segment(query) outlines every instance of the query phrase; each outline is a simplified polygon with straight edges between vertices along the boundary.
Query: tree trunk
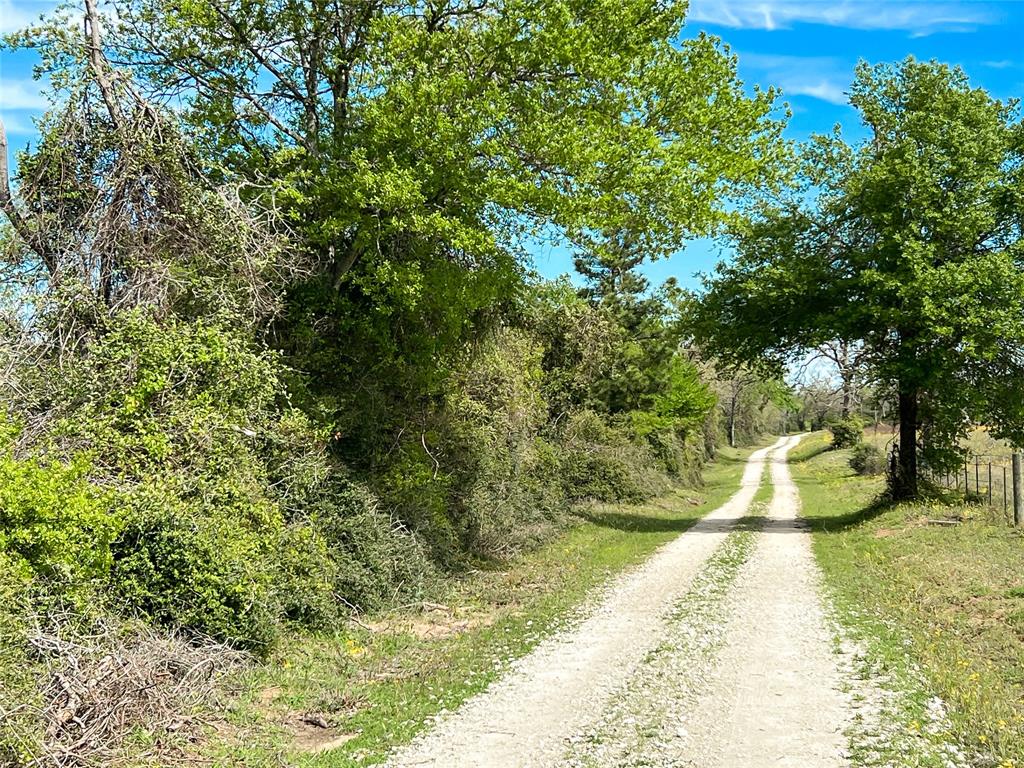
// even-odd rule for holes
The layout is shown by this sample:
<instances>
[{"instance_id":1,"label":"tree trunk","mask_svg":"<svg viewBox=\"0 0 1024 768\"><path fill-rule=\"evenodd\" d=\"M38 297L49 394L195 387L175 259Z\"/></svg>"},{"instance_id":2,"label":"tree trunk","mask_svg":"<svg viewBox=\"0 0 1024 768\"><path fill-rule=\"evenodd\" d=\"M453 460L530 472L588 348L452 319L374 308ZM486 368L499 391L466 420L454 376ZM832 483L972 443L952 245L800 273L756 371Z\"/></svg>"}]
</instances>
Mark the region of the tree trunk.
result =
<instances>
[{"instance_id":1,"label":"tree trunk","mask_svg":"<svg viewBox=\"0 0 1024 768\"><path fill-rule=\"evenodd\" d=\"M729 401L729 448L736 448L736 397L735 392Z\"/></svg>"},{"instance_id":2,"label":"tree trunk","mask_svg":"<svg viewBox=\"0 0 1024 768\"><path fill-rule=\"evenodd\" d=\"M850 417L850 408L852 397L852 380L853 374L850 363L850 357L849 344L845 341L840 343L839 350L839 368L842 384L842 409L841 416L844 421Z\"/></svg>"},{"instance_id":3,"label":"tree trunk","mask_svg":"<svg viewBox=\"0 0 1024 768\"><path fill-rule=\"evenodd\" d=\"M896 475L893 479L893 497L897 500L904 500L916 498L918 491L917 443L918 417L918 390L901 385L898 401L900 428L899 437L899 458Z\"/></svg>"}]
</instances>

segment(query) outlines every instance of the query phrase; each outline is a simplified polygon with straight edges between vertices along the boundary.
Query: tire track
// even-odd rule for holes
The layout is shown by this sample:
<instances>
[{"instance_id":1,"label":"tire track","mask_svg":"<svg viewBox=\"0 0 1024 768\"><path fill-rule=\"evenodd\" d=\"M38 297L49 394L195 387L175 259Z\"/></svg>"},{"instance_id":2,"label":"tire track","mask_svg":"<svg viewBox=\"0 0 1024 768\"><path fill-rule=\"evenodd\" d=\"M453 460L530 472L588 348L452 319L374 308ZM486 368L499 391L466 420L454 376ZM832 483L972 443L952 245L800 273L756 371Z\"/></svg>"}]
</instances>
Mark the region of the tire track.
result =
<instances>
[{"instance_id":1,"label":"tire track","mask_svg":"<svg viewBox=\"0 0 1024 768\"><path fill-rule=\"evenodd\" d=\"M767 456L789 442L781 438L775 445L750 455L739 490L732 498L661 549L638 568L619 578L608 588L590 615L574 628L546 639L530 654L517 662L506 676L463 705L457 712L440 717L432 730L391 756L388 767L433 766L448 768L510 768L547 767L558 764L569 736L580 733L599 718L613 694L624 685L649 651L657 646L665 632L665 615L687 591L696 575L748 510L760 484Z\"/></svg>"},{"instance_id":2,"label":"tire track","mask_svg":"<svg viewBox=\"0 0 1024 768\"><path fill-rule=\"evenodd\" d=\"M810 545L810 533L797 517L800 500L784 458L795 441L778 450L771 465L774 496L761 538L734 590L730 618L725 625L725 643L718 659L714 682L693 705L688 728L690 738L681 751L690 766L725 768L837 768L848 765L846 731L852 721L854 708L848 695L842 692L844 680L820 591L820 575Z\"/></svg>"}]
</instances>

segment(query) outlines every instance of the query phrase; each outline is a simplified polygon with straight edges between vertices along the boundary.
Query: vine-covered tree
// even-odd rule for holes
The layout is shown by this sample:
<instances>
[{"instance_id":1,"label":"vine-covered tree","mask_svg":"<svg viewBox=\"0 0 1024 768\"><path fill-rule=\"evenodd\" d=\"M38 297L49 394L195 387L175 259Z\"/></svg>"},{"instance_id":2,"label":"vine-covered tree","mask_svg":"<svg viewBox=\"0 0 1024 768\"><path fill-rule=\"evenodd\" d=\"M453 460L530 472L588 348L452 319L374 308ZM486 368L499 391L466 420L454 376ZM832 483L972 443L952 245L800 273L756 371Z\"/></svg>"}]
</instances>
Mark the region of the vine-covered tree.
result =
<instances>
[{"instance_id":1,"label":"vine-covered tree","mask_svg":"<svg viewBox=\"0 0 1024 768\"><path fill-rule=\"evenodd\" d=\"M947 467L958 455L958 442L973 418L987 421L999 434L1024 444L1024 412L1020 395L1009 391L1024 371L1024 274L1021 267L1022 167L1024 135L1015 103L1003 103L971 85L961 69L908 59L896 65L858 66L849 101L860 113L870 137L851 147L837 135L815 138L803 152L803 185L786 200L762 202L747 223L734 229L737 261L718 268L698 313L703 341L726 358L750 360L766 357L779 361L838 338L857 345L870 373L898 398L900 430L899 459L892 490L898 499L917 494L919 446L929 467Z\"/></svg>"}]
</instances>

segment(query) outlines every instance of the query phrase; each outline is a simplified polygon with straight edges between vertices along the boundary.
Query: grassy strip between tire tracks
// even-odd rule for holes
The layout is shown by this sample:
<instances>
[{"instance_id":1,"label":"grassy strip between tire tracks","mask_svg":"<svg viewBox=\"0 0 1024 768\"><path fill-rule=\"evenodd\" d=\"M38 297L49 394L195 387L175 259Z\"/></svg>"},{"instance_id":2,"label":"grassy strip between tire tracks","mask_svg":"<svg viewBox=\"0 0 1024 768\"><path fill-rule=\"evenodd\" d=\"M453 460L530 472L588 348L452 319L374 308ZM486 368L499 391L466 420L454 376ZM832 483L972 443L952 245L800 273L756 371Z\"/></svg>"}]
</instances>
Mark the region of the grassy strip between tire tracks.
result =
<instances>
[{"instance_id":1,"label":"grassy strip between tire tracks","mask_svg":"<svg viewBox=\"0 0 1024 768\"><path fill-rule=\"evenodd\" d=\"M239 683L245 691L206 750L205 758L217 765L274 766L281 764L336 767L373 764L383 758L390 747L409 741L434 714L454 708L494 680L513 660L529 652L543 637L570 624L593 590L626 568L639 563L708 512L725 502L737 489L749 451L724 450L706 470L702 489L680 489L665 497L637 506L597 505L580 511L578 523L543 547L497 569L475 571L452 584L432 602L383 616L365 617L328 638L296 638L270 663L248 672Z\"/></svg>"},{"instance_id":2,"label":"grassy strip between tire tracks","mask_svg":"<svg viewBox=\"0 0 1024 768\"><path fill-rule=\"evenodd\" d=\"M804 514L814 531L814 547L841 621L866 650L870 666L902 691L898 723L888 724L919 740L952 743L960 760L949 761L950 752L922 749L935 760L890 754L882 764L905 766L962 764L1021 768L1024 758L1024 537L1001 522L990 520L980 508L944 501L891 505L876 502L883 488L882 478L854 476L847 464L849 451L821 451L829 438L818 433L806 439L792 469L801 492ZM960 518L958 525L938 525L933 521ZM943 711L938 723L933 716L937 706Z\"/></svg>"}]
</instances>

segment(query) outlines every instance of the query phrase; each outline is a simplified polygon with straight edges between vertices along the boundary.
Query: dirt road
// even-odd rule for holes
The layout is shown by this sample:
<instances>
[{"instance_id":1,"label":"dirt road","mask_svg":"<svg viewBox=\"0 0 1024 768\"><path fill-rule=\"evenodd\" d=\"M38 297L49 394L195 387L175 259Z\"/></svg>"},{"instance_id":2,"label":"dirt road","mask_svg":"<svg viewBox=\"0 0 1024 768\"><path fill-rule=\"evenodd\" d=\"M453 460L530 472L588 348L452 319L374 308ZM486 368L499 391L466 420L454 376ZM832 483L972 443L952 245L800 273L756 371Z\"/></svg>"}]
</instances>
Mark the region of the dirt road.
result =
<instances>
[{"instance_id":1,"label":"dirt road","mask_svg":"<svg viewBox=\"0 0 1024 768\"><path fill-rule=\"evenodd\" d=\"M663 548L639 568L619 578L600 597L588 617L571 630L547 639L501 679L391 758L389 767L434 766L449 768L658 765L727 768L781 766L843 766L844 736L850 713L823 608L808 533L797 523L798 498L785 463L786 453L800 438L786 438L750 456L739 491L727 502ZM752 504L768 462L775 494L767 512Z\"/></svg>"}]
</instances>

